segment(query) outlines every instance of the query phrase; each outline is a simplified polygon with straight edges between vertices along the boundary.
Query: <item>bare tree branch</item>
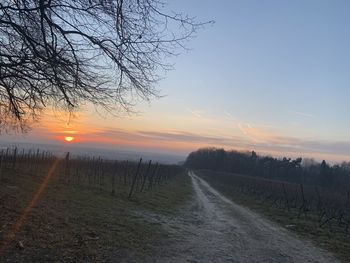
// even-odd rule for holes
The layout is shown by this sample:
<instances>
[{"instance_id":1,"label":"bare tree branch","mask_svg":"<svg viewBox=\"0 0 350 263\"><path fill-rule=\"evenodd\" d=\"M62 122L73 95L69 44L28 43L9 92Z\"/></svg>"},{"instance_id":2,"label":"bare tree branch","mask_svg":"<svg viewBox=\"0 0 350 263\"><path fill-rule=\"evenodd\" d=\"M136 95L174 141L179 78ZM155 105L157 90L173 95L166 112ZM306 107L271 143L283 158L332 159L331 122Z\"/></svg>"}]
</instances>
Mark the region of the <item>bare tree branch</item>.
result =
<instances>
[{"instance_id":1,"label":"bare tree branch","mask_svg":"<svg viewBox=\"0 0 350 263\"><path fill-rule=\"evenodd\" d=\"M156 0L0 0L0 132L4 127L23 128L29 122L36 119L45 107L52 106L70 110L78 107L83 103L88 102L112 112L122 109L129 112L133 105L133 96L148 100L158 96L158 92L154 87L159 78L159 69L167 70L172 66L165 62L167 57L175 55L178 49L185 48L186 43L202 25L186 15L164 12L164 4Z\"/></svg>"}]
</instances>

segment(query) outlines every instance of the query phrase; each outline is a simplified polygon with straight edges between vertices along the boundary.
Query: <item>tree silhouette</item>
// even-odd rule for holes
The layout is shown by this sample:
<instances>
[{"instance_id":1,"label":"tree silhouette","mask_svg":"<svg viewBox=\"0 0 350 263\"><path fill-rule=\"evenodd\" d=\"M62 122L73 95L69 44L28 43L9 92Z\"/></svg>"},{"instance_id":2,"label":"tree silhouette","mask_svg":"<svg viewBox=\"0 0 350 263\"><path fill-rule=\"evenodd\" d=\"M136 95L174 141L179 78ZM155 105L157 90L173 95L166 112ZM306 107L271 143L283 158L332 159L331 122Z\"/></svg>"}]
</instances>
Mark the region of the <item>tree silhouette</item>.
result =
<instances>
[{"instance_id":1,"label":"tree silhouette","mask_svg":"<svg viewBox=\"0 0 350 263\"><path fill-rule=\"evenodd\" d=\"M228 172L260 177L277 180L314 185L318 185L333 188L350 190L350 164L345 162L340 165L329 166L325 161L318 163L311 159L307 159L297 158L293 160L289 158L284 157L280 159L268 156L259 156L255 151L249 152L227 151L222 149L210 148L203 148L189 154L184 165L189 168L194 169L206 169L218 171Z\"/></svg>"},{"instance_id":2,"label":"tree silhouette","mask_svg":"<svg viewBox=\"0 0 350 263\"><path fill-rule=\"evenodd\" d=\"M49 105L70 110L86 102L102 107L108 111L121 110L131 111L135 98L150 99L159 95L154 85L159 79L158 73L160 69L168 70L171 66L164 59L177 53L179 48L183 48L186 41L192 37L198 27L202 25L186 15L166 12L165 5L157 0L0 0L0 129L8 125L12 127L21 127L28 120L37 117L41 110Z\"/></svg>"}]
</instances>

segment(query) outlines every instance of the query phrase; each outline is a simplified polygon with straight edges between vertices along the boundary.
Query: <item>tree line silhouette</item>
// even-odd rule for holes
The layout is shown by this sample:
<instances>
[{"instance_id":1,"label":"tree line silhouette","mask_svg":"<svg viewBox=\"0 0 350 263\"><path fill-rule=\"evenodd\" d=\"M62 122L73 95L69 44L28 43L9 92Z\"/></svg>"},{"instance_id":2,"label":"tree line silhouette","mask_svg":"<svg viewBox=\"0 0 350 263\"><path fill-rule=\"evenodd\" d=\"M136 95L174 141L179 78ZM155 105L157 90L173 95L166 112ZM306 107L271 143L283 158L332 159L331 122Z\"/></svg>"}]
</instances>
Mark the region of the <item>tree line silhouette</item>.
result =
<instances>
[{"instance_id":1,"label":"tree line silhouette","mask_svg":"<svg viewBox=\"0 0 350 263\"><path fill-rule=\"evenodd\" d=\"M192 169L207 169L217 171L236 173L253 176L302 184L316 185L331 188L346 190L350 190L350 162L344 162L340 164L330 165L324 160L320 163L312 159L305 159L299 158L293 159L284 157L282 158L276 158L269 156L260 156L254 151L250 152L228 151L218 148L203 148L190 153L185 162L185 167Z\"/></svg>"}]
</instances>

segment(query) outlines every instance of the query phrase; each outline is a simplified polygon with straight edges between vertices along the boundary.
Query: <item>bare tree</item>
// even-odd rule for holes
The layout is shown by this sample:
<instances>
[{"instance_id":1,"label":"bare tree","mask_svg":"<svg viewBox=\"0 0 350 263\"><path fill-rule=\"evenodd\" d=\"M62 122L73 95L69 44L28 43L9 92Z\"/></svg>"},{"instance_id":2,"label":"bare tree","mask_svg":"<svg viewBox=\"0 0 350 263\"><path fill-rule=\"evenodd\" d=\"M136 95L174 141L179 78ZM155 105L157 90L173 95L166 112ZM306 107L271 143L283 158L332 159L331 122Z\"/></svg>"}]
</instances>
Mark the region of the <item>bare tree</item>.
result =
<instances>
[{"instance_id":1,"label":"bare tree","mask_svg":"<svg viewBox=\"0 0 350 263\"><path fill-rule=\"evenodd\" d=\"M51 106L72 110L83 103L90 102L109 111L132 109L134 98L139 97L148 100L158 95L154 85L159 79L159 69L170 69L166 58L175 54L179 48L183 48L186 41L191 38L201 23L196 23L193 18L180 14L163 11L166 6L157 0L0 0L0 131L6 126L12 128L24 127L27 120L35 119L43 108Z\"/></svg>"}]
</instances>

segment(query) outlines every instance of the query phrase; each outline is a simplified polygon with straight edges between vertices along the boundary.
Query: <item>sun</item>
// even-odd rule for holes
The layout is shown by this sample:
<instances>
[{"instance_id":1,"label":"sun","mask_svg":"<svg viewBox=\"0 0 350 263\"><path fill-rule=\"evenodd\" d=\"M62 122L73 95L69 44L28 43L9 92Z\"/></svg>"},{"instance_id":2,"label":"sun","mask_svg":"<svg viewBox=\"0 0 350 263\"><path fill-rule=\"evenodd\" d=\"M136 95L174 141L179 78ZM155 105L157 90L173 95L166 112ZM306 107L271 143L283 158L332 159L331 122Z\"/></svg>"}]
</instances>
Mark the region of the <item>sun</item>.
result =
<instances>
[{"instance_id":1,"label":"sun","mask_svg":"<svg viewBox=\"0 0 350 263\"><path fill-rule=\"evenodd\" d=\"M66 142L70 142L74 141L75 138L71 136L65 136L64 138Z\"/></svg>"}]
</instances>

